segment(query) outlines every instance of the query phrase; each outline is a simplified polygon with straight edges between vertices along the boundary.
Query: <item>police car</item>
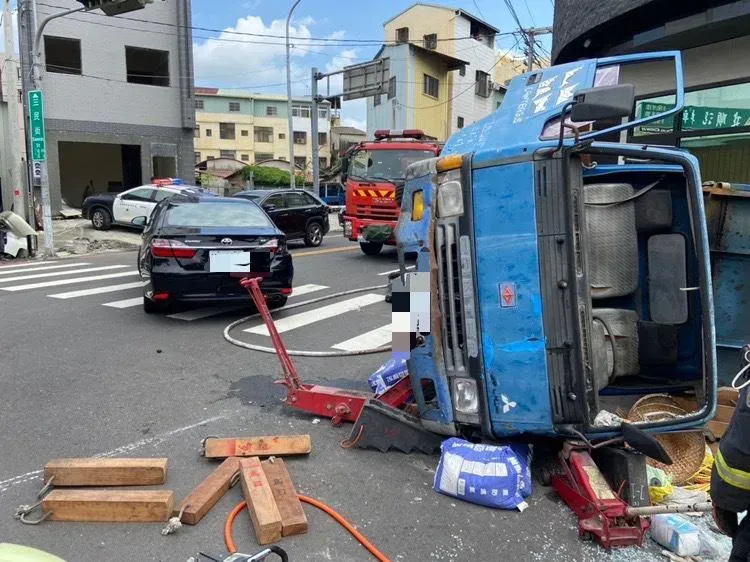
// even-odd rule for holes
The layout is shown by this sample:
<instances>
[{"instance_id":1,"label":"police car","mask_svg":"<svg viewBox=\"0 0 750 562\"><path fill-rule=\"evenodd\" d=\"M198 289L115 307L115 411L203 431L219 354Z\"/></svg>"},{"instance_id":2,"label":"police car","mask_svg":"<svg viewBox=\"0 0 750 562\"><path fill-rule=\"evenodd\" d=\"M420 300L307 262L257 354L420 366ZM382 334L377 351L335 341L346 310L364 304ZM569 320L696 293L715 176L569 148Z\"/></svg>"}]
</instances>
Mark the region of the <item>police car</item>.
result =
<instances>
[{"instance_id":1,"label":"police car","mask_svg":"<svg viewBox=\"0 0 750 562\"><path fill-rule=\"evenodd\" d=\"M154 180L154 183L140 186L118 193L100 193L87 197L82 204L82 214L84 218L90 219L94 228L98 230L108 230L112 224L123 226L142 228L132 223L134 218L142 216L148 217L158 202L172 195L186 191L197 192L204 195L210 193L199 187L187 185L178 179L167 178Z\"/></svg>"}]
</instances>

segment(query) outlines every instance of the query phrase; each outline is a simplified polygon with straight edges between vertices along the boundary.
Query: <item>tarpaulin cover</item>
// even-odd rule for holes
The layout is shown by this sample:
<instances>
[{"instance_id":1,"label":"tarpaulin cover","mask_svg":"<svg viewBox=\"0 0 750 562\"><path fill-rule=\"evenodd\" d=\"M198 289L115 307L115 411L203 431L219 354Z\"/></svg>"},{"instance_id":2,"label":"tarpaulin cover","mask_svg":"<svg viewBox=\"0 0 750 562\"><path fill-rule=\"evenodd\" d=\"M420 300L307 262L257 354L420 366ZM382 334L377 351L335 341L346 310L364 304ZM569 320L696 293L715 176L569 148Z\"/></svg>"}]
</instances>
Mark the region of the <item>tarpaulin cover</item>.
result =
<instances>
[{"instance_id":1,"label":"tarpaulin cover","mask_svg":"<svg viewBox=\"0 0 750 562\"><path fill-rule=\"evenodd\" d=\"M393 234L393 228L388 225L368 225L360 230L360 233L365 240L369 242L385 242L391 238Z\"/></svg>"},{"instance_id":2,"label":"tarpaulin cover","mask_svg":"<svg viewBox=\"0 0 750 562\"><path fill-rule=\"evenodd\" d=\"M524 500L531 494L530 450L528 446L519 444L507 445L496 445L474 444L458 438L450 438L442 443L440 461L435 474L434 491L473 503L494 508L523 510L528 506Z\"/></svg>"},{"instance_id":3,"label":"tarpaulin cover","mask_svg":"<svg viewBox=\"0 0 750 562\"><path fill-rule=\"evenodd\" d=\"M372 390L376 395L380 395L408 375L407 365L405 359L401 359L391 358L380 367L368 378L368 382Z\"/></svg>"}]
</instances>

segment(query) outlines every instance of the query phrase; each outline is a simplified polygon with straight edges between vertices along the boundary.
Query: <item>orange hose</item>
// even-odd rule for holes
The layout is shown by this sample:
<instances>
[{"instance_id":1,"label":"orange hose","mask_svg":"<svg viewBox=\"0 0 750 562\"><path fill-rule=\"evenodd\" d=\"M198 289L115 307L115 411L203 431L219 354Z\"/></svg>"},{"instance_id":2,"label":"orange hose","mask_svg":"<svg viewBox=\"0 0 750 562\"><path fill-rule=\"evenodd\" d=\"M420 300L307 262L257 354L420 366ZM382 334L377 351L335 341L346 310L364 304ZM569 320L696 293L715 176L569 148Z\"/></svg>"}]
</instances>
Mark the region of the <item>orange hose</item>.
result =
<instances>
[{"instance_id":1,"label":"orange hose","mask_svg":"<svg viewBox=\"0 0 750 562\"><path fill-rule=\"evenodd\" d=\"M390 560L382 553L350 523L341 515L329 506L313 498L301 495L298 495L300 501L311 505L323 511L330 516L341 525L367 550L380 562L390 562ZM224 532L225 545L230 553L236 553L238 550L232 536L232 526L235 519L240 512L247 508L247 503L244 500L234 507L229 514L225 523Z\"/></svg>"}]
</instances>

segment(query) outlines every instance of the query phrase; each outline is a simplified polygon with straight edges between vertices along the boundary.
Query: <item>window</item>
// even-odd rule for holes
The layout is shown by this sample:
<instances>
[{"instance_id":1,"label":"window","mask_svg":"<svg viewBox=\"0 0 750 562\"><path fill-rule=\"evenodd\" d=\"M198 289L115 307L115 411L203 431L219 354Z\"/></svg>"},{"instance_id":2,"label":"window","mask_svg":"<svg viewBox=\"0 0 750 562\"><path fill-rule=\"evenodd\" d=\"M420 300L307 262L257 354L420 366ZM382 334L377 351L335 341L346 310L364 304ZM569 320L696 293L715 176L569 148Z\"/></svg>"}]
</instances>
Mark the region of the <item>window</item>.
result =
<instances>
[{"instance_id":1,"label":"window","mask_svg":"<svg viewBox=\"0 0 750 562\"><path fill-rule=\"evenodd\" d=\"M46 71L50 72L81 75L82 71L81 53L80 40L60 37L44 36L44 43L46 67Z\"/></svg>"},{"instance_id":2,"label":"window","mask_svg":"<svg viewBox=\"0 0 750 562\"><path fill-rule=\"evenodd\" d=\"M240 103L238 102L229 102L229 112L239 112L240 110Z\"/></svg>"},{"instance_id":3,"label":"window","mask_svg":"<svg viewBox=\"0 0 750 562\"><path fill-rule=\"evenodd\" d=\"M154 190L150 188L139 188L124 194L120 197L124 200L133 201L151 201L154 193Z\"/></svg>"},{"instance_id":4,"label":"window","mask_svg":"<svg viewBox=\"0 0 750 562\"><path fill-rule=\"evenodd\" d=\"M262 204L263 206L272 205L277 209L281 209L285 208L286 203L284 199L281 194L274 194L265 199Z\"/></svg>"},{"instance_id":5,"label":"window","mask_svg":"<svg viewBox=\"0 0 750 562\"><path fill-rule=\"evenodd\" d=\"M318 141L319 145L323 146L327 144L327 133L318 133Z\"/></svg>"},{"instance_id":6,"label":"window","mask_svg":"<svg viewBox=\"0 0 750 562\"><path fill-rule=\"evenodd\" d=\"M294 144L299 144L303 145L307 143L306 138L307 133L303 131L294 131L294 135L293 140L294 140Z\"/></svg>"},{"instance_id":7,"label":"window","mask_svg":"<svg viewBox=\"0 0 750 562\"><path fill-rule=\"evenodd\" d=\"M459 68L459 75L461 76L465 76L466 74L466 66L464 65Z\"/></svg>"},{"instance_id":8,"label":"window","mask_svg":"<svg viewBox=\"0 0 750 562\"><path fill-rule=\"evenodd\" d=\"M437 47L437 34L429 34L423 36L424 46L426 49L435 50Z\"/></svg>"},{"instance_id":9,"label":"window","mask_svg":"<svg viewBox=\"0 0 750 562\"><path fill-rule=\"evenodd\" d=\"M489 74L483 71L477 70L475 74L476 85L475 86L475 91L476 95L486 98L490 96L491 91L490 85Z\"/></svg>"},{"instance_id":10,"label":"window","mask_svg":"<svg viewBox=\"0 0 750 562\"><path fill-rule=\"evenodd\" d=\"M426 74L424 74L423 87L423 92L424 94L434 98L439 98L439 80L436 78Z\"/></svg>"},{"instance_id":11,"label":"window","mask_svg":"<svg viewBox=\"0 0 750 562\"><path fill-rule=\"evenodd\" d=\"M206 160L208 161L209 160L213 160L216 158L213 156L209 156L211 155L207 156Z\"/></svg>"},{"instance_id":12,"label":"window","mask_svg":"<svg viewBox=\"0 0 750 562\"><path fill-rule=\"evenodd\" d=\"M381 104L381 96L380 94L373 96L373 106L377 106Z\"/></svg>"},{"instance_id":13,"label":"window","mask_svg":"<svg viewBox=\"0 0 750 562\"><path fill-rule=\"evenodd\" d=\"M245 129L241 130L241 136L243 137L247 137L248 135L248 130L243 130Z\"/></svg>"},{"instance_id":14,"label":"window","mask_svg":"<svg viewBox=\"0 0 750 562\"><path fill-rule=\"evenodd\" d=\"M206 137L212 137L212 130L207 128L205 132L206 133Z\"/></svg>"},{"instance_id":15,"label":"window","mask_svg":"<svg viewBox=\"0 0 750 562\"><path fill-rule=\"evenodd\" d=\"M295 117L310 118L310 106L292 105L292 115Z\"/></svg>"},{"instance_id":16,"label":"window","mask_svg":"<svg viewBox=\"0 0 750 562\"><path fill-rule=\"evenodd\" d=\"M220 158L236 159L236 152L232 150L220 150Z\"/></svg>"},{"instance_id":17,"label":"window","mask_svg":"<svg viewBox=\"0 0 750 562\"><path fill-rule=\"evenodd\" d=\"M327 158L323 157L320 157L319 160L319 168L322 169L326 168L327 166Z\"/></svg>"},{"instance_id":18,"label":"window","mask_svg":"<svg viewBox=\"0 0 750 562\"><path fill-rule=\"evenodd\" d=\"M265 112L266 116L276 116L278 113L278 108L275 106L266 106L266 108Z\"/></svg>"},{"instance_id":19,"label":"window","mask_svg":"<svg viewBox=\"0 0 750 562\"><path fill-rule=\"evenodd\" d=\"M154 196L154 201L158 202L164 199L173 195L175 195L175 191L166 189L157 189Z\"/></svg>"},{"instance_id":20,"label":"window","mask_svg":"<svg viewBox=\"0 0 750 562\"><path fill-rule=\"evenodd\" d=\"M328 117L328 109L326 108L319 108L318 111L318 115L320 119L327 119Z\"/></svg>"},{"instance_id":21,"label":"window","mask_svg":"<svg viewBox=\"0 0 750 562\"><path fill-rule=\"evenodd\" d=\"M204 108L204 100L202 99L196 99L195 102L195 109L198 110L203 110Z\"/></svg>"},{"instance_id":22,"label":"window","mask_svg":"<svg viewBox=\"0 0 750 562\"><path fill-rule=\"evenodd\" d=\"M281 140L285 140L286 138L286 134L284 133L279 133L278 137L280 141Z\"/></svg>"},{"instance_id":23,"label":"window","mask_svg":"<svg viewBox=\"0 0 750 562\"><path fill-rule=\"evenodd\" d=\"M125 46L127 81L133 83L166 87L170 86L169 71L169 53L166 51Z\"/></svg>"},{"instance_id":24,"label":"window","mask_svg":"<svg viewBox=\"0 0 750 562\"><path fill-rule=\"evenodd\" d=\"M409 31L408 27L404 27L396 29L396 41L399 43L407 43L409 40Z\"/></svg>"},{"instance_id":25,"label":"window","mask_svg":"<svg viewBox=\"0 0 750 562\"><path fill-rule=\"evenodd\" d=\"M457 127L458 129L462 129L464 126L464 117L460 116L458 117L457 118Z\"/></svg>"},{"instance_id":26,"label":"window","mask_svg":"<svg viewBox=\"0 0 750 562\"><path fill-rule=\"evenodd\" d=\"M184 203L171 206L167 211L164 222L164 226L217 228L230 227L246 228L251 227L263 227L270 226L270 221L262 210L255 205L249 204L239 204L235 202L227 203L211 201L206 201L198 203Z\"/></svg>"},{"instance_id":27,"label":"window","mask_svg":"<svg viewBox=\"0 0 750 562\"><path fill-rule=\"evenodd\" d=\"M197 124L196 123L194 130L194 137L196 138L200 138L200 126Z\"/></svg>"},{"instance_id":28,"label":"window","mask_svg":"<svg viewBox=\"0 0 750 562\"><path fill-rule=\"evenodd\" d=\"M249 155L247 154L241 154L241 161L249 161Z\"/></svg>"},{"instance_id":29,"label":"window","mask_svg":"<svg viewBox=\"0 0 750 562\"><path fill-rule=\"evenodd\" d=\"M268 153L256 152L255 155L255 163L266 162L264 161L273 160L274 158L273 153Z\"/></svg>"},{"instance_id":30,"label":"window","mask_svg":"<svg viewBox=\"0 0 750 562\"><path fill-rule=\"evenodd\" d=\"M396 77L394 76L389 79L388 85L388 89L387 98L389 100L395 98L396 94Z\"/></svg>"},{"instance_id":31,"label":"window","mask_svg":"<svg viewBox=\"0 0 750 562\"><path fill-rule=\"evenodd\" d=\"M260 127L256 126L254 129L254 138L255 142L269 143L273 142L273 127Z\"/></svg>"},{"instance_id":32,"label":"window","mask_svg":"<svg viewBox=\"0 0 750 562\"><path fill-rule=\"evenodd\" d=\"M296 193L292 192L283 194L283 196L286 201L286 208L308 207L310 204L302 193Z\"/></svg>"},{"instance_id":33,"label":"window","mask_svg":"<svg viewBox=\"0 0 750 562\"><path fill-rule=\"evenodd\" d=\"M294 157L294 163L295 167L297 167L301 169L305 169L306 167L306 158L303 156L299 157Z\"/></svg>"},{"instance_id":34,"label":"window","mask_svg":"<svg viewBox=\"0 0 750 562\"><path fill-rule=\"evenodd\" d=\"M235 123L220 123L219 126L220 138L226 140L235 140Z\"/></svg>"},{"instance_id":35,"label":"window","mask_svg":"<svg viewBox=\"0 0 750 562\"><path fill-rule=\"evenodd\" d=\"M198 164L200 161L201 163L201 153L199 152L195 152L194 155L194 159L196 164Z\"/></svg>"},{"instance_id":36,"label":"window","mask_svg":"<svg viewBox=\"0 0 750 562\"><path fill-rule=\"evenodd\" d=\"M434 153L427 150L381 150L375 151L359 150L352 155L350 166L350 177L371 180L399 180L404 178L406 169L411 163L434 157Z\"/></svg>"}]
</instances>

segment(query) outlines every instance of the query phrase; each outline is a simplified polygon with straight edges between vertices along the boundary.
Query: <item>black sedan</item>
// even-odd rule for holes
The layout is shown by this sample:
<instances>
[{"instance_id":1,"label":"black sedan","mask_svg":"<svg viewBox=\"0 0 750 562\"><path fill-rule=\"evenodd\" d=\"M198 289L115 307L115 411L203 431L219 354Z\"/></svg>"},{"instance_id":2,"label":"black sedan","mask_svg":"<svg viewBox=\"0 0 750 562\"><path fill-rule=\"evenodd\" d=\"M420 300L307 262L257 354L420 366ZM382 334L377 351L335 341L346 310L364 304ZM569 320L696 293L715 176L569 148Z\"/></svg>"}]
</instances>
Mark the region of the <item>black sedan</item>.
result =
<instances>
[{"instance_id":1,"label":"black sedan","mask_svg":"<svg viewBox=\"0 0 750 562\"><path fill-rule=\"evenodd\" d=\"M155 208L150 217L138 217L132 222L145 224L142 243L138 256L138 266L141 276L148 282L144 289L143 305L146 313L158 312L177 302L213 302L250 301L250 296L240 283L243 277L253 276L262 277L261 288L271 308L283 306L291 293L294 272L292 258L286 247L286 238L259 206L249 200L192 194L178 194L163 200Z\"/></svg>"},{"instance_id":2,"label":"black sedan","mask_svg":"<svg viewBox=\"0 0 750 562\"><path fill-rule=\"evenodd\" d=\"M304 189L290 189L262 190L258 189L239 192L234 197L252 200L259 204L289 240L302 239L307 246L314 247L319 246L330 229L329 218L329 207L322 201Z\"/></svg>"}]
</instances>

